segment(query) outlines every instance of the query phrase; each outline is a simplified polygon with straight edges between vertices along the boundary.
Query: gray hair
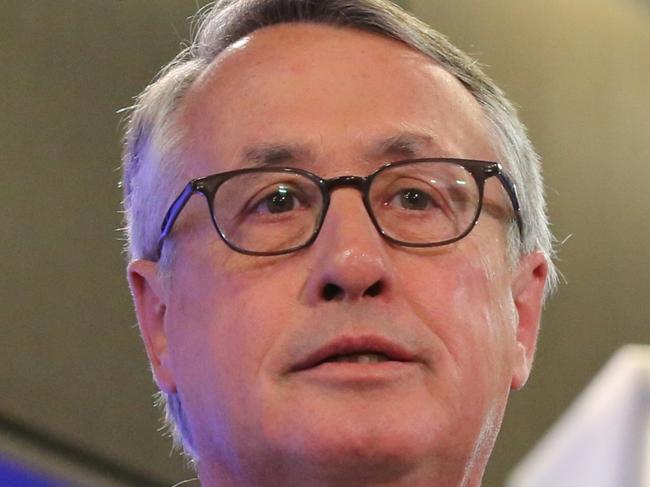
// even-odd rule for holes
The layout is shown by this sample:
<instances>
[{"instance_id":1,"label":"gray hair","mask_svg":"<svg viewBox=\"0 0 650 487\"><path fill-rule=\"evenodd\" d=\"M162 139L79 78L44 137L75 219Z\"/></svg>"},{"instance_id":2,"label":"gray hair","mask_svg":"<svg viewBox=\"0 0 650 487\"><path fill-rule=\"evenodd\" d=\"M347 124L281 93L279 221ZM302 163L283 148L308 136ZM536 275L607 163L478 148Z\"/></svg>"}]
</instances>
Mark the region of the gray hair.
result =
<instances>
[{"instance_id":1,"label":"gray hair","mask_svg":"<svg viewBox=\"0 0 650 487\"><path fill-rule=\"evenodd\" d=\"M173 117L188 88L222 51L235 42L261 28L277 24L304 21L347 27L376 33L402 42L433 59L462 83L480 104L492 130L494 148L517 189L520 200L524 231L521 239L515 226L511 225L508 234L508 252L514 263L520 255L539 250L546 255L549 265L546 296L553 291L557 282L557 271L554 265L554 239L548 223L540 161L514 108L500 88L481 70L476 61L451 44L447 38L387 0L221 0L201 10L198 15L198 27L191 44L166 66L138 98L131 110L126 129L123 157L123 181L128 251L131 258L156 260L160 223L168 206L178 190L177 176L181 170L178 161L183 133ZM190 457L196 457L178 394L161 394L161 403L165 406L167 424L174 439ZM163 267L166 258L163 252Z\"/></svg>"}]
</instances>

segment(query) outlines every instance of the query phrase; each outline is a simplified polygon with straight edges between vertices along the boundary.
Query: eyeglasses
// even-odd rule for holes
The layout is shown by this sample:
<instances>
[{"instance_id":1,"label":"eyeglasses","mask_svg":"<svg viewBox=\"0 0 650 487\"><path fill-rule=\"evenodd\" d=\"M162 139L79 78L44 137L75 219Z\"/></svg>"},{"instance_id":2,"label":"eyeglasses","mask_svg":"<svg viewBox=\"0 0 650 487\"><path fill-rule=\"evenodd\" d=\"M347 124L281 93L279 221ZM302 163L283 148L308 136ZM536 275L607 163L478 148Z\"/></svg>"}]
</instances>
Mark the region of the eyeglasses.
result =
<instances>
[{"instance_id":1,"label":"eyeglasses","mask_svg":"<svg viewBox=\"0 0 650 487\"><path fill-rule=\"evenodd\" d=\"M478 220L483 204L484 182L493 175L500 181L511 202L520 237L523 229L515 187L498 163L464 159L428 158L401 161L384 165L366 177L346 176L324 179L310 172L295 168L258 167L225 172L190 181L168 210L163 220L158 248L159 256L177 218L193 194L197 192L205 196L215 229L226 244L235 251L248 255L269 256L290 253L308 246L317 238L329 206L332 190L349 186L359 190L370 219L383 238L392 243L409 247L429 247L447 245L468 235Z\"/></svg>"}]
</instances>

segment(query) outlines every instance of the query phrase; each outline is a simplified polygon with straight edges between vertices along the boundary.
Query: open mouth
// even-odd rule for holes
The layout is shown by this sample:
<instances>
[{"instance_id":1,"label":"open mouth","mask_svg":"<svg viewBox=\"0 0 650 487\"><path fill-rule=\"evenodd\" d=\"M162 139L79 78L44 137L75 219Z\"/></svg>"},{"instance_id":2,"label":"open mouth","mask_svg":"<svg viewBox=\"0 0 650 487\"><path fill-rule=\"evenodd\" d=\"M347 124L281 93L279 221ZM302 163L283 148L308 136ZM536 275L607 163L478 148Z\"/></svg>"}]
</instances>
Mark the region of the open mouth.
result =
<instances>
[{"instance_id":1,"label":"open mouth","mask_svg":"<svg viewBox=\"0 0 650 487\"><path fill-rule=\"evenodd\" d=\"M327 358L319 364L333 362L335 363L340 362L357 363L364 364L384 362L391 360L391 358L382 353L372 352L354 352L356 353L338 354Z\"/></svg>"},{"instance_id":2,"label":"open mouth","mask_svg":"<svg viewBox=\"0 0 650 487\"><path fill-rule=\"evenodd\" d=\"M327 364L337 364L342 363L368 365L377 364L388 362L415 362L416 358L409 352L397 344L379 337L343 337L329 343L307 356L292 367L292 372L301 371L318 367Z\"/></svg>"}]
</instances>

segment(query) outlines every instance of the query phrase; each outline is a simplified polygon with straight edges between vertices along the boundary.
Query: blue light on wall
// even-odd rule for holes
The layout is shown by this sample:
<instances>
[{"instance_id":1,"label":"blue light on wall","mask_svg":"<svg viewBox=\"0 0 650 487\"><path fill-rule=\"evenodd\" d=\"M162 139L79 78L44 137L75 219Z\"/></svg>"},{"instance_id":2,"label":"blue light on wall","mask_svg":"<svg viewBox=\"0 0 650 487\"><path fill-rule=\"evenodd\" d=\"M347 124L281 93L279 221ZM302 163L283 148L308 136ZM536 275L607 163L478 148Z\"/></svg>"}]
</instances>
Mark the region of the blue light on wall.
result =
<instances>
[{"instance_id":1,"label":"blue light on wall","mask_svg":"<svg viewBox=\"0 0 650 487\"><path fill-rule=\"evenodd\" d=\"M61 481L50 478L40 473L35 472L22 465L10 461L6 459L0 458L0 487L67 487Z\"/></svg>"}]
</instances>

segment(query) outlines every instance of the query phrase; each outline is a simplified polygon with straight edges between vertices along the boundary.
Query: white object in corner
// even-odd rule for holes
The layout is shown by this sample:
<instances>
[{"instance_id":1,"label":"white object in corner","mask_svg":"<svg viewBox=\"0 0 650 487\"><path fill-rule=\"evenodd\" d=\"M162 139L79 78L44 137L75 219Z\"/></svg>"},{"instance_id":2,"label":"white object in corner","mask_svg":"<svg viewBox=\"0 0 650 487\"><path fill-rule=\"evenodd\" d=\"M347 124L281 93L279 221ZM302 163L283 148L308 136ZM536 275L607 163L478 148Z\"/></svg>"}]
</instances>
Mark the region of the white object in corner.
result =
<instances>
[{"instance_id":1,"label":"white object in corner","mask_svg":"<svg viewBox=\"0 0 650 487\"><path fill-rule=\"evenodd\" d=\"M506 483L506 487L650 487L650 346L628 345L618 351L567 411L542 439L513 470Z\"/></svg>"}]
</instances>

